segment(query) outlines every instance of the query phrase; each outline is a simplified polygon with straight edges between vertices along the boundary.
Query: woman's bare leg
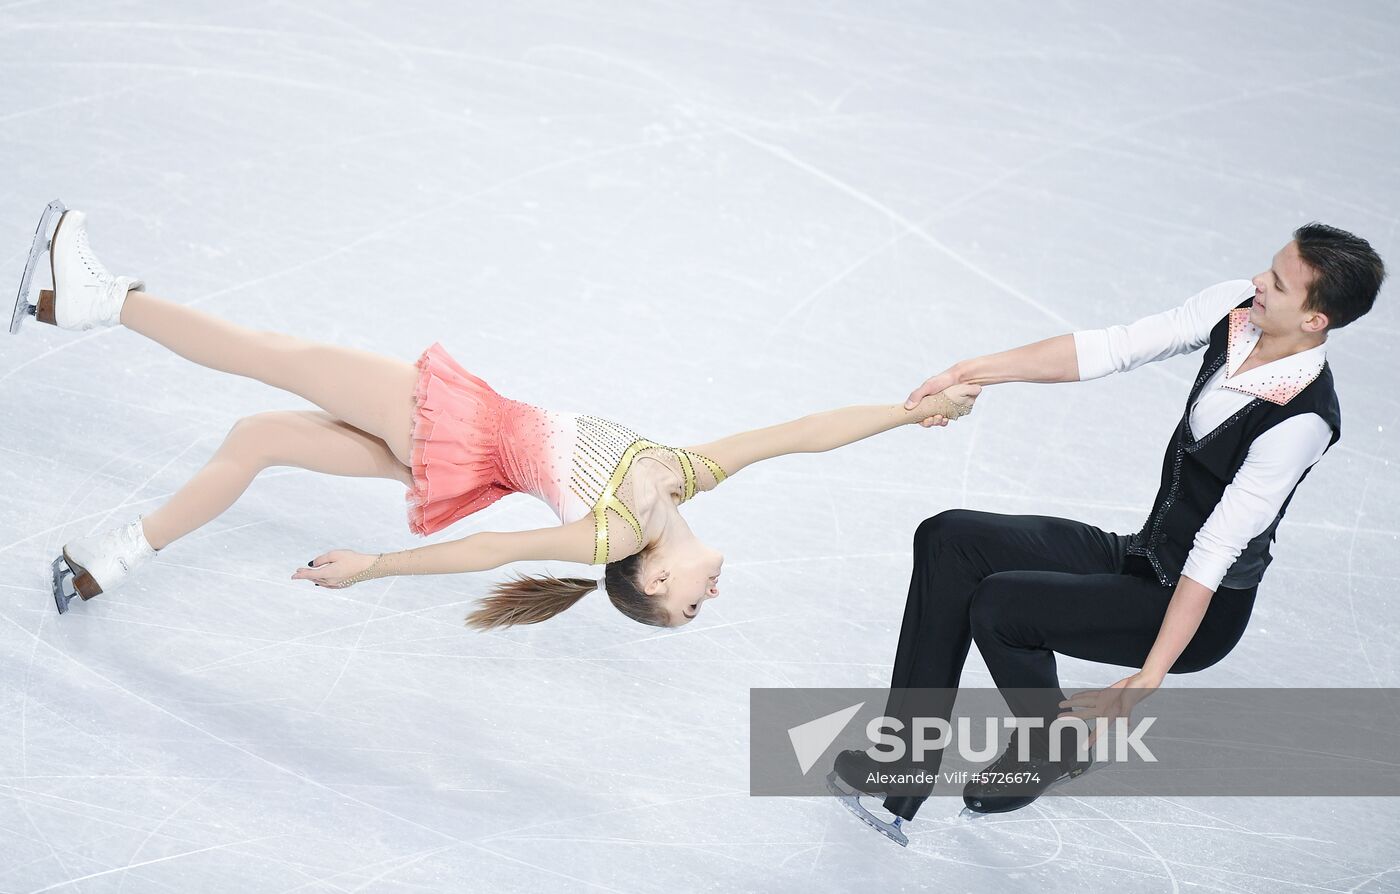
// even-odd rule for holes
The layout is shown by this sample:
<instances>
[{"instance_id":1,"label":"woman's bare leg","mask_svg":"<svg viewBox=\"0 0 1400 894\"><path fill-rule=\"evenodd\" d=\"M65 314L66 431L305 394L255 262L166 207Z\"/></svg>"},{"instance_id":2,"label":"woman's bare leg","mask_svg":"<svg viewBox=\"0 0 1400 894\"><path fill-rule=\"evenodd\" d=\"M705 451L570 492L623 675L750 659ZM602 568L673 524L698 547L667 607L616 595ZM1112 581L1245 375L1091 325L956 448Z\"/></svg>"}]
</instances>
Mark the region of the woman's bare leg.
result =
<instances>
[{"instance_id":1,"label":"woman's bare leg","mask_svg":"<svg viewBox=\"0 0 1400 894\"><path fill-rule=\"evenodd\" d=\"M160 508L143 516L142 523L146 539L157 550L216 518L238 499L262 469L272 466L293 466L333 475L356 477L382 477L412 485L411 470L397 459L383 440L320 411L273 411L239 419L211 460Z\"/></svg>"},{"instance_id":2,"label":"woman's bare leg","mask_svg":"<svg viewBox=\"0 0 1400 894\"><path fill-rule=\"evenodd\" d=\"M411 463L411 428L417 372L414 364L363 350L324 344L281 333L247 328L202 311L135 290L127 294L119 322L199 365L251 378L298 395L352 426L383 440L401 464Z\"/></svg>"}]
</instances>

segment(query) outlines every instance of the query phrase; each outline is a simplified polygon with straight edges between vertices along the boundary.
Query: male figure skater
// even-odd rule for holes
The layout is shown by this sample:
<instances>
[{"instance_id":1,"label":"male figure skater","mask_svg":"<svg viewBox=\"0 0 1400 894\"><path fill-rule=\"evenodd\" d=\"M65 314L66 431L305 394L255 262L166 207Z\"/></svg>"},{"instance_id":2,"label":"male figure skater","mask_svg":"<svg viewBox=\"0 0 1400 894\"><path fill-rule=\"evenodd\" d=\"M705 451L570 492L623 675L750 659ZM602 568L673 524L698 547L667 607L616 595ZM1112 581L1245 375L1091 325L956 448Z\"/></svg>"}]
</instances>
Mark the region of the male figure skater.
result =
<instances>
[{"instance_id":1,"label":"male figure skater","mask_svg":"<svg viewBox=\"0 0 1400 894\"><path fill-rule=\"evenodd\" d=\"M1066 736L1059 763L1049 762L1047 726L1060 715L1123 717L1170 673L1194 672L1215 664L1231 650L1246 628L1257 587L1271 558L1269 546L1298 484L1340 435L1340 409L1326 355L1328 335L1370 311L1385 275L1382 260L1365 240L1315 222L1299 228L1262 274L1209 286L1179 306L1123 326L1075 332L957 363L911 392L908 405L957 383L1081 382L1206 347L1202 363L1163 459L1160 488L1141 530L1122 536L1070 519L961 510L944 511L920 523L914 538L914 564L891 682L889 716L949 716L969 644L973 639L1015 716L1043 718L1045 726L1030 735L1031 763L1017 762L1015 743L988 769L1009 772L1035 770L1040 780L1011 794L994 783L970 782L963 794L969 811L985 813L1016 809L1033 801L1048 785L1083 772ZM868 823L902 844L901 822L912 819L930 789L893 789L869 783L868 772L892 769L860 750L839 754L831 780L851 790L843 800ZM1065 702L1053 653L1141 669L1107 688ZM882 822L858 804L859 794L882 795L894 821ZM914 710L900 690L928 687L950 692ZM919 768L936 777L941 751ZM1043 697L1005 693L1010 688L1039 688Z\"/></svg>"}]
</instances>

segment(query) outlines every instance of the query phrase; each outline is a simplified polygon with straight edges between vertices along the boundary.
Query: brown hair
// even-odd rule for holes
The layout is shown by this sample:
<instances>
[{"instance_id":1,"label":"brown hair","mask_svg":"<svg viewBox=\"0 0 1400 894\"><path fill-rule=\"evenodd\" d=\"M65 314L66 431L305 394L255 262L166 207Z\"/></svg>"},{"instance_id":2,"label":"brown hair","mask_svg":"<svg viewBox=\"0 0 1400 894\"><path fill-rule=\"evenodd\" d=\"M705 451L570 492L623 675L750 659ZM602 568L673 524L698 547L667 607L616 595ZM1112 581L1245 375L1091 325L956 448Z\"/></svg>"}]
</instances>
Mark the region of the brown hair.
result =
<instances>
[{"instance_id":1,"label":"brown hair","mask_svg":"<svg viewBox=\"0 0 1400 894\"><path fill-rule=\"evenodd\" d=\"M617 609L634 620L654 626L669 626L666 611L638 585L641 569L641 552L606 565L603 581L581 578L562 578L551 575L533 577L517 573L515 579L497 584L466 619L466 625L481 630L545 621L573 606L585 595L604 583L610 600Z\"/></svg>"},{"instance_id":2,"label":"brown hair","mask_svg":"<svg viewBox=\"0 0 1400 894\"><path fill-rule=\"evenodd\" d=\"M1382 260L1366 240L1346 231L1313 221L1295 230L1293 235L1301 258L1314 272L1314 277L1308 288L1304 310L1325 312L1329 320L1328 331L1340 329L1371 310L1386 274Z\"/></svg>"},{"instance_id":3,"label":"brown hair","mask_svg":"<svg viewBox=\"0 0 1400 894\"><path fill-rule=\"evenodd\" d=\"M643 552L606 565L605 573L606 591L614 607L633 620L653 626L669 626L669 615L656 600L647 594L638 583L641 577L641 559Z\"/></svg>"}]
</instances>

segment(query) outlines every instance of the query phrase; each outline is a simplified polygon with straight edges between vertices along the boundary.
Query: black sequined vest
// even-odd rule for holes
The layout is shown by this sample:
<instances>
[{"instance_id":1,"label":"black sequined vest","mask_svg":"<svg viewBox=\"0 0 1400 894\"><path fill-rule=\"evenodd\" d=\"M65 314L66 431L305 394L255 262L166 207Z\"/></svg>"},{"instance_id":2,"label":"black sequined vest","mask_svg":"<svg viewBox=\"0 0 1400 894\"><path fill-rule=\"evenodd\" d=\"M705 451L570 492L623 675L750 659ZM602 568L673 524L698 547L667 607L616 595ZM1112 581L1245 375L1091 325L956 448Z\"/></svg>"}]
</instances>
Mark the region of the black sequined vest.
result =
<instances>
[{"instance_id":1,"label":"black sequined vest","mask_svg":"<svg viewBox=\"0 0 1400 894\"><path fill-rule=\"evenodd\" d=\"M1282 406L1256 397L1213 430L1197 438L1190 427L1191 409L1209 378L1227 361L1229 321L1228 313L1213 327L1199 374L1190 392L1183 415L1164 453L1160 485L1152 510L1140 531L1130 536L1126 552L1151 565L1149 571L1163 587L1175 587L1197 533L1220 500L1225 489L1244 462L1254 440L1280 422L1303 413L1318 413L1333 429L1328 449L1340 439L1340 410L1329 365L1325 363L1318 377ZM1296 484L1268 526L1248 542L1219 585L1223 588L1246 589L1258 584L1272 558L1268 548L1296 490ZM1252 306L1252 296L1236 307Z\"/></svg>"}]
</instances>

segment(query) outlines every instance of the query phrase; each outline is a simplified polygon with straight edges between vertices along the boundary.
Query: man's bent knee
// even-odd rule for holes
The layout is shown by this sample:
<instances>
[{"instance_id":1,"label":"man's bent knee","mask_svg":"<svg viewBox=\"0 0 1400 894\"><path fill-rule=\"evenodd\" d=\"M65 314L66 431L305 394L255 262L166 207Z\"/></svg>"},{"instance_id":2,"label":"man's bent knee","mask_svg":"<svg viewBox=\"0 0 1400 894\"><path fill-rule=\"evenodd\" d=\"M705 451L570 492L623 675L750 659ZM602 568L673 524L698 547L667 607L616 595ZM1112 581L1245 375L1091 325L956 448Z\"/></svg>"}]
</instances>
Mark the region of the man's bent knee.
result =
<instances>
[{"instance_id":1,"label":"man's bent knee","mask_svg":"<svg viewBox=\"0 0 1400 894\"><path fill-rule=\"evenodd\" d=\"M914 543L916 553L922 553L935 544L945 541L960 530L965 530L975 514L973 510L959 509L948 509L923 520L916 529Z\"/></svg>"},{"instance_id":2,"label":"man's bent knee","mask_svg":"<svg viewBox=\"0 0 1400 894\"><path fill-rule=\"evenodd\" d=\"M979 582L972 592L968 608L968 622L975 635L984 634L994 629L1001 615L998 595L999 587L993 574Z\"/></svg>"},{"instance_id":3,"label":"man's bent knee","mask_svg":"<svg viewBox=\"0 0 1400 894\"><path fill-rule=\"evenodd\" d=\"M972 591L968 612L968 621L975 638L984 638L990 634L1006 630L1022 620L1018 615L1018 606L1023 606L1029 580L1026 572L1013 570L993 573L983 578Z\"/></svg>"}]
</instances>

